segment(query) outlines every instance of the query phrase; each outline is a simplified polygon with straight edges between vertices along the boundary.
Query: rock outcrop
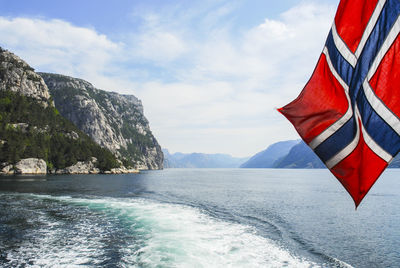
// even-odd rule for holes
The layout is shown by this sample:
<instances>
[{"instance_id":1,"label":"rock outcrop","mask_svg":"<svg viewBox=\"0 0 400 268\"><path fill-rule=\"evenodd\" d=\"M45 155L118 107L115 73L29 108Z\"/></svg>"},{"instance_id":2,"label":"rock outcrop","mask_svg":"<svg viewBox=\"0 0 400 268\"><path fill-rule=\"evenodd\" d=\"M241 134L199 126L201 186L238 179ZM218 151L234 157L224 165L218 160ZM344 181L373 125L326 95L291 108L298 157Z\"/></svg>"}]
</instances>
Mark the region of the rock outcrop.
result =
<instances>
[{"instance_id":1,"label":"rock outcrop","mask_svg":"<svg viewBox=\"0 0 400 268\"><path fill-rule=\"evenodd\" d=\"M89 135L98 144L110 150L123 162L125 166L131 166L136 169L163 169L163 153L157 141L150 130L149 123L143 113L143 107L141 101L134 96L130 95L123 95L113 92L109 92L95 88L92 84L84 80L56 74L43 73L39 73L43 78L49 89L51 94L54 99L56 107L62 115L71 121L82 131Z\"/></svg>"},{"instance_id":2,"label":"rock outcrop","mask_svg":"<svg viewBox=\"0 0 400 268\"><path fill-rule=\"evenodd\" d=\"M15 171L12 164L10 164L6 162L5 163L1 163L0 166L1 170L0 168L0 175L11 175L15 173Z\"/></svg>"},{"instance_id":3,"label":"rock outcrop","mask_svg":"<svg viewBox=\"0 0 400 268\"><path fill-rule=\"evenodd\" d=\"M106 171L103 173L108 174L124 174L135 173L139 173L140 171L136 169L128 169L124 167L120 168L114 168L109 171Z\"/></svg>"},{"instance_id":4,"label":"rock outcrop","mask_svg":"<svg viewBox=\"0 0 400 268\"><path fill-rule=\"evenodd\" d=\"M79 161L75 164L71 166L64 168L65 169L51 170L52 175L53 174L96 174L100 173L100 169L96 167L97 158L93 157L90 160L86 161Z\"/></svg>"},{"instance_id":5,"label":"rock outcrop","mask_svg":"<svg viewBox=\"0 0 400 268\"><path fill-rule=\"evenodd\" d=\"M46 174L47 172L47 167L46 163L43 159L31 158L26 158L28 159L23 159L16 163L15 166L15 174Z\"/></svg>"},{"instance_id":6,"label":"rock outcrop","mask_svg":"<svg viewBox=\"0 0 400 268\"><path fill-rule=\"evenodd\" d=\"M32 67L31 67L24 61L14 54L4 49L0 48L0 90L9 90L35 99L41 103L46 107L50 102L50 94L46 85L41 76L36 73Z\"/></svg>"}]
</instances>

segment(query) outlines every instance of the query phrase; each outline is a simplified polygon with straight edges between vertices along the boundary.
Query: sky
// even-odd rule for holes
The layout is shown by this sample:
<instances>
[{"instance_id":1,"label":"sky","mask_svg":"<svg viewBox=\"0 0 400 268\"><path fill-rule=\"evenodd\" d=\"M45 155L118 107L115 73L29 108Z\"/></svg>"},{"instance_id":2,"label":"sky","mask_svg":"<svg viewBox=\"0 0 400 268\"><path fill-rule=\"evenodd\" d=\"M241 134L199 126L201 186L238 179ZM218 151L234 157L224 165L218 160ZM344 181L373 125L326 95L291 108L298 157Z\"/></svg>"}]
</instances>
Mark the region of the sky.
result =
<instances>
[{"instance_id":1,"label":"sky","mask_svg":"<svg viewBox=\"0 0 400 268\"><path fill-rule=\"evenodd\" d=\"M172 152L224 153L239 157L251 156L275 142L299 138L293 127L276 109L296 98L310 77L323 47L332 22L339 0L282 0L278 1L260 0L117 0L113 1L97 0L35 0L0 0L0 46L18 55L37 71L58 73L87 80L100 89L134 95L143 101L145 115L149 121L151 129L161 146Z\"/></svg>"}]
</instances>

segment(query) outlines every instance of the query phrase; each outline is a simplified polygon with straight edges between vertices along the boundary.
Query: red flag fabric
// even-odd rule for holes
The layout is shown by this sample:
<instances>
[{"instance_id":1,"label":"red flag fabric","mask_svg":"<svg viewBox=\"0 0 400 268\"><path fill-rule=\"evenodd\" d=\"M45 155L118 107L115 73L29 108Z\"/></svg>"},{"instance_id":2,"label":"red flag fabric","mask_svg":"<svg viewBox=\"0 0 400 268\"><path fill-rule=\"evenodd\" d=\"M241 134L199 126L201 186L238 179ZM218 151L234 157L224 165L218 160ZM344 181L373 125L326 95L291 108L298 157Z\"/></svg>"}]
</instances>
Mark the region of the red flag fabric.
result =
<instances>
[{"instance_id":1,"label":"red flag fabric","mask_svg":"<svg viewBox=\"0 0 400 268\"><path fill-rule=\"evenodd\" d=\"M312 76L298 97L292 102L278 110L292 123L301 137L314 151L351 195L357 207L392 159L400 150L400 17L400 0L341 0L335 18L322 53Z\"/></svg>"}]
</instances>

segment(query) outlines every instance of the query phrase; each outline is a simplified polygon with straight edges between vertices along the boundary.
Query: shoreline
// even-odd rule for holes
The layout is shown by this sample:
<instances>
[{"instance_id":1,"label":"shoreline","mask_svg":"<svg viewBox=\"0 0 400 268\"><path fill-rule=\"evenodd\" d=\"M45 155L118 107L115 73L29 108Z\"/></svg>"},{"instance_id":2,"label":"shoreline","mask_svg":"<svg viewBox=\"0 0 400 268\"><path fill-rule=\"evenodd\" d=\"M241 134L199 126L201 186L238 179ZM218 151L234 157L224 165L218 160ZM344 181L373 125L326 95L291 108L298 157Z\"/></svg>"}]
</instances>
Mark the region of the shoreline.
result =
<instances>
[{"instance_id":1,"label":"shoreline","mask_svg":"<svg viewBox=\"0 0 400 268\"><path fill-rule=\"evenodd\" d=\"M46 162L42 159L34 158L30 158L22 159L14 164L6 163L0 163L0 175L60 175L69 174L67 175L76 174L136 174L140 173L140 169L127 168L123 166L103 171L96 167L97 159L93 157L86 161L79 161L71 166L60 169L49 168Z\"/></svg>"}]
</instances>

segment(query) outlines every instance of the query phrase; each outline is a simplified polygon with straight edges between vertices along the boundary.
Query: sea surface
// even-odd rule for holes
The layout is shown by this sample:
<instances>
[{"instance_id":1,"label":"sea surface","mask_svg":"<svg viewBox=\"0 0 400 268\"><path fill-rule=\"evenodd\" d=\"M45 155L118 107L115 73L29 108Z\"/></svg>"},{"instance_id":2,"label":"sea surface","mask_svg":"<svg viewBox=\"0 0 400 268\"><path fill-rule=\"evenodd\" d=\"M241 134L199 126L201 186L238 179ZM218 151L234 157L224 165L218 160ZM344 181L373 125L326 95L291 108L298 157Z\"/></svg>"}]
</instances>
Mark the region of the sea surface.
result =
<instances>
[{"instance_id":1,"label":"sea surface","mask_svg":"<svg viewBox=\"0 0 400 268\"><path fill-rule=\"evenodd\" d=\"M0 267L400 267L400 169L387 170L374 186L357 210L348 194L327 170L225 169L168 169L160 171L147 171L140 174L112 175L0 176Z\"/></svg>"}]
</instances>

